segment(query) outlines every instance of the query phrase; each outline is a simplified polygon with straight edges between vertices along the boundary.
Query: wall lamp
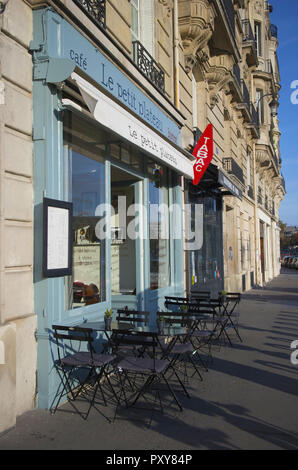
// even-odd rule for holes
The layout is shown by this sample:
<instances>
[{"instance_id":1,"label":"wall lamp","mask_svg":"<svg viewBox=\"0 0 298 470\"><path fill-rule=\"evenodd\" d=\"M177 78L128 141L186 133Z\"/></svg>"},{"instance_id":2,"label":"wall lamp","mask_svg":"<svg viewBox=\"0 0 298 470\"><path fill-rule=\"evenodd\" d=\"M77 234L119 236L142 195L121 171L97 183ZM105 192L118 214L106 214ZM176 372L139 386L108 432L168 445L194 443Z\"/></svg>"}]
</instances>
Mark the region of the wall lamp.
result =
<instances>
[{"instance_id":1,"label":"wall lamp","mask_svg":"<svg viewBox=\"0 0 298 470\"><path fill-rule=\"evenodd\" d=\"M272 96L272 100L269 104L269 105L271 109L271 116L273 117L277 116L279 104L275 94L269 93L268 93L266 94L261 96L257 102L256 103L256 109L258 109L260 101L264 98L268 96Z\"/></svg>"}]
</instances>

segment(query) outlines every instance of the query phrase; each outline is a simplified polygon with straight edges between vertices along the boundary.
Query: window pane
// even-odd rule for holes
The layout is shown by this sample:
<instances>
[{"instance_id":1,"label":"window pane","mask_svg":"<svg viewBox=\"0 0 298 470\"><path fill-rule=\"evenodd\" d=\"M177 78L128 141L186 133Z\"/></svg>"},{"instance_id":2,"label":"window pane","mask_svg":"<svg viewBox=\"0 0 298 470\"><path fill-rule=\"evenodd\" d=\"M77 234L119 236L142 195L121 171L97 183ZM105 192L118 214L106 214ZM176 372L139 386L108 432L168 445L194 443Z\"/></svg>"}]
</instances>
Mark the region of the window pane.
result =
<instances>
[{"instance_id":1,"label":"window pane","mask_svg":"<svg viewBox=\"0 0 298 470\"><path fill-rule=\"evenodd\" d=\"M168 169L158 167L150 164L148 168L150 181L149 184L149 222L150 244L150 289L153 290L170 285L170 257L169 234L169 184Z\"/></svg>"},{"instance_id":2,"label":"window pane","mask_svg":"<svg viewBox=\"0 0 298 470\"><path fill-rule=\"evenodd\" d=\"M96 238L96 226L101 217L95 216L97 206L105 202L105 166L104 161L100 156L100 150L96 148L95 142L101 141L103 136L93 128L89 129L89 125L73 117L65 125L64 141L67 159L66 171L68 171L69 200L73 201L73 218L72 222L73 234L73 271L72 276L65 278L66 292L66 308L71 309L85 306L100 302L105 300L105 241Z\"/></svg>"}]
</instances>

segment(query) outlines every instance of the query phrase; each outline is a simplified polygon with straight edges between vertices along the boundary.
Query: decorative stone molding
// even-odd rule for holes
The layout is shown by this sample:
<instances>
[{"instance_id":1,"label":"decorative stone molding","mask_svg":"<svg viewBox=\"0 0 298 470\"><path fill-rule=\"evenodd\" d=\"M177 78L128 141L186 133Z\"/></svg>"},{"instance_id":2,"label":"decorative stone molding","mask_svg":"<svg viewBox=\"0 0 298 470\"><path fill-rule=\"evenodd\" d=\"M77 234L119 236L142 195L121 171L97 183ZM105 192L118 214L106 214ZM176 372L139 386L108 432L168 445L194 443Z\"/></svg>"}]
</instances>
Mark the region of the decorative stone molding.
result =
<instances>
[{"instance_id":1,"label":"decorative stone molding","mask_svg":"<svg viewBox=\"0 0 298 470\"><path fill-rule=\"evenodd\" d=\"M159 3L163 5L165 9L167 18L168 16L169 18L171 14L173 9L174 3L173 5L173 0L159 0Z\"/></svg>"},{"instance_id":2,"label":"decorative stone molding","mask_svg":"<svg viewBox=\"0 0 298 470\"><path fill-rule=\"evenodd\" d=\"M262 14L262 12L264 8L264 1L262 0L256 0L254 7L254 9L256 13L257 14L261 16Z\"/></svg>"},{"instance_id":3,"label":"decorative stone molding","mask_svg":"<svg viewBox=\"0 0 298 470\"><path fill-rule=\"evenodd\" d=\"M214 19L215 13L208 0L179 0L179 27L185 59L185 68L187 73L191 72L198 59L198 55L207 45L211 37L214 30ZM207 60L205 56L204 60Z\"/></svg>"},{"instance_id":4,"label":"decorative stone molding","mask_svg":"<svg viewBox=\"0 0 298 470\"><path fill-rule=\"evenodd\" d=\"M218 94L222 89L227 96L230 92L230 89L228 85L233 79L231 71L233 67L233 62L231 56L225 54L221 54L223 55L213 56L210 60L210 66L206 72L205 76L208 83L210 96L210 103L211 109L218 101Z\"/></svg>"}]
</instances>

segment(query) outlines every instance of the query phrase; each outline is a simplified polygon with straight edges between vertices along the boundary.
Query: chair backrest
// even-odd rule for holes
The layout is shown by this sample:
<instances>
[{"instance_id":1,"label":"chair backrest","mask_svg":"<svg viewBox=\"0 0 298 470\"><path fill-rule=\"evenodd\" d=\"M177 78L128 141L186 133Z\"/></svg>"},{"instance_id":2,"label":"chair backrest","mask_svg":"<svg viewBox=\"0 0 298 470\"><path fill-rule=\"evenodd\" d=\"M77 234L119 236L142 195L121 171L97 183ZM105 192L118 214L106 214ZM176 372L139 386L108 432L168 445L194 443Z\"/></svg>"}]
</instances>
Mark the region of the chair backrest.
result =
<instances>
[{"instance_id":1,"label":"chair backrest","mask_svg":"<svg viewBox=\"0 0 298 470\"><path fill-rule=\"evenodd\" d=\"M117 353L117 349L127 346L133 346L142 348L142 352L146 351L153 360L154 358L154 365L155 367L156 351L156 347L159 345L157 333L150 332L134 331L128 331L122 332L121 330L113 329L112 332L112 340L114 347L113 353Z\"/></svg>"},{"instance_id":2,"label":"chair backrest","mask_svg":"<svg viewBox=\"0 0 298 470\"><path fill-rule=\"evenodd\" d=\"M61 358L61 350L65 350L65 345L64 340L72 342L79 342L79 343L83 342L88 343L91 359L93 358L93 348L92 344L94 339L92 335L94 331L90 328L86 328L73 326L55 325L52 325L53 332L53 336L56 340L59 361ZM69 345L67 349L70 349Z\"/></svg>"},{"instance_id":3,"label":"chair backrest","mask_svg":"<svg viewBox=\"0 0 298 470\"><path fill-rule=\"evenodd\" d=\"M147 311L139 311L125 308L123 309L118 309L117 312L116 320L119 321L129 322L131 323L140 322L146 324L150 323L149 322L149 317L150 313Z\"/></svg>"},{"instance_id":4,"label":"chair backrest","mask_svg":"<svg viewBox=\"0 0 298 470\"><path fill-rule=\"evenodd\" d=\"M162 312L160 311L156 313L156 317L159 322L161 318L164 318L165 323L168 325L172 325L177 324L175 325L185 326L188 324L189 318L188 312L184 313L185 312Z\"/></svg>"},{"instance_id":5,"label":"chair backrest","mask_svg":"<svg viewBox=\"0 0 298 470\"><path fill-rule=\"evenodd\" d=\"M179 297L169 296L165 296L165 302L164 304L165 308L166 308L172 312L173 311L179 312L181 311L181 307L186 306L188 306L189 301L190 301L188 297Z\"/></svg>"},{"instance_id":6,"label":"chair backrest","mask_svg":"<svg viewBox=\"0 0 298 470\"><path fill-rule=\"evenodd\" d=\"M209 291L200 291L196 292L191 292L190 295L190 299L193 303L193 301L198 301L206 299L210 299L211 295L211 292Z\"/></svg>"}]
</instances>

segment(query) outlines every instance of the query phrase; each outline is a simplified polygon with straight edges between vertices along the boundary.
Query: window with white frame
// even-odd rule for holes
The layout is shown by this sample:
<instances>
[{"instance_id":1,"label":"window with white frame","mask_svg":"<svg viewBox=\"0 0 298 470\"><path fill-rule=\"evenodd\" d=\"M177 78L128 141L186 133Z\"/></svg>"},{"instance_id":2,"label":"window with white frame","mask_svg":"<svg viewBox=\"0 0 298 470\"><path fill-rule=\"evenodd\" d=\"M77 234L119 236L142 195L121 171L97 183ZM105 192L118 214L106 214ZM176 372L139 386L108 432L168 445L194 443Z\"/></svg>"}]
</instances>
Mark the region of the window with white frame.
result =
<instances>
[{"instance_id":1,"label":"window with white frame","mask_svg":"<svg viewBox=\"0 0 298 470\"><path fill-rule=\"evenodd\" d=\"M132 41L140 40L140 9L139 0L131 0L131 25Z\"/></svg>"},{"instance_id":2,"label":"window with white frame","mask_svg":"<svg viewBox=\"0 0 298 470\"><path fill-rule=\"evenodd\" d=\"M256 21L255 21L254 25L255 33L255 38L257 51L257 55L260 56L262 55L262 42L261 38L262 26L260 22Z\"/></svg>"},{"instance_id":3,"label":"window with white frame","mask_svg":"<svg viewBox=\"0 0 298 470\"><path fill-rule=\"evenodd\" d=\"M256 92L256 109L258 114L259 124L263 124L264 122L264 105L262 97L263 97L263 90L261 89L257 89Z\"/></svg>"}]
</instances>

